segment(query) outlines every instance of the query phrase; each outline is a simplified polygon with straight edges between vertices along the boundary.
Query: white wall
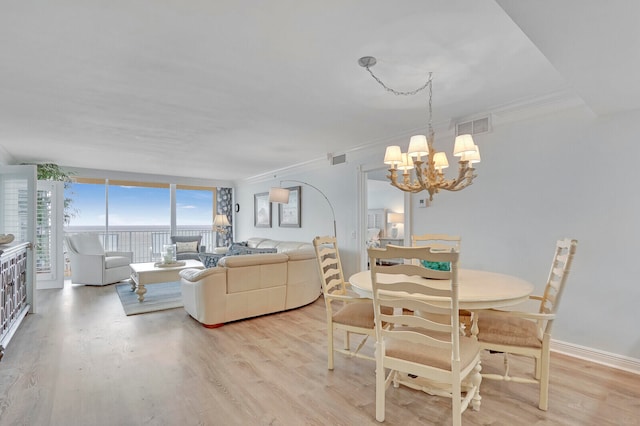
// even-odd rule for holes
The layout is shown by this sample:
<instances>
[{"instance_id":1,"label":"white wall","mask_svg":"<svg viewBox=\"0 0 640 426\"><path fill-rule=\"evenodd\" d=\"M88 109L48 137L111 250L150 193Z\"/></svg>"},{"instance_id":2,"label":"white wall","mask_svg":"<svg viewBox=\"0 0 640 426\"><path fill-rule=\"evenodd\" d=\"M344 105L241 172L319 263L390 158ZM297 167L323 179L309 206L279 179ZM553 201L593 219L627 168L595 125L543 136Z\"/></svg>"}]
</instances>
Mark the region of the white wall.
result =
<instances>
[{"instance_id":1,"label":"white wall","mask_svg":"<svg viewBox=\"0 0 640 426\"><path fill-rule=\"evenodd\" d=\"M332 166L325 160L311 166L304 172L281 174L274 178L268 178L256 183L236 183L236 200L240 205L240 212L235 214L236 232L235 241L242 241L252 237L260 237L285 240L311 242L315 236L333 235L333 221L330 207L325 199L313 188L293 182L283 182L282 187L301 186L301 228L279 228L278 223L278 204L272 204L272 228L254 228L254 194L266 192L273 186L279 186L281 179L301 180L315 186L325 194L335 209L338 239L345 272L357 272L358 253L359 247L356 243L356 236L358 216L357 199L355 195L358 172L354 164L346 163Z\"/></svg>"},{"instance_id":2,"label":"white wall","mask_svg":"<svg viewBox=\"0 0 640 426\"><path fill-rule=\"evenodd\" d=\"M4 147L0 145L0 165L7 165L12 164L12 159Z\"/></svg>"},{"instance_id":3,"label":"white wall","mask_svg":"<svg viewBox=\"0 0 640 426\"><path fill-rule=\"evenodd\" d=\"M640 359L640 334L635 329L637 304L640 300L640 285L632 267L637 251L636 239L640 234L640 200L637 194L638 173L636 162L640 149L629 137L640 116L640 112L594 119L585 111L577 109L526 122L496 127L493 132L477 139L483 161L478 167L478 177L472 186L459 193L438 194L429 208L413 210L415 234L435 230L428 224L438 223L438 231L462 234L462 261L464 267L493 270L520 276L534 282L540 292L547 277L555 240L567 236L578 240L577 252L554 330L554 338L560 340Z\"/></svg>"},{"instance_id":4,"label":"white wall","mask_svg":"<svg viewBox=\"0 0 640 426\"><path fill-rule=\"evenodd\" d=\"M436 194L429 208L417 208L417 199L426 197L424 192L412 196L412 233L439 232L462 235L462 267L491 270L519 276L535 283L537 291L541 291L548 273L555 242L558 238L569 237L579 240L578 249L554 331L554 339L634 358L640 359L640 335L635 328L640 297L640 286L634 265L640 228L640 198L636 187L640 173L637 168L640 148L634 139L636 122L640 121L640 112L597 118L578 108L517 123L501 124L495 122L492 133L476 136L482 157L474 184L461 192ZM359 166L382 161L383 147L374 153L347 154L347 164L335 166L325 165L292 178L309 182L324 190L336 209L342 258L346 276L358 271L360 244L353 236L359 223L357 198ZM311 189L303 189L302 229L278 228L275 208L273 229L253 228L253 194L278 184L279 178L258 183L237 185L237 195L242 209L236 220L239 241L254 236L282 239L309 241L317 234L331 234L330 213L325 201ZM436 147L449 150L453 138L436 134Z\"/></svg>"}]
</instances>

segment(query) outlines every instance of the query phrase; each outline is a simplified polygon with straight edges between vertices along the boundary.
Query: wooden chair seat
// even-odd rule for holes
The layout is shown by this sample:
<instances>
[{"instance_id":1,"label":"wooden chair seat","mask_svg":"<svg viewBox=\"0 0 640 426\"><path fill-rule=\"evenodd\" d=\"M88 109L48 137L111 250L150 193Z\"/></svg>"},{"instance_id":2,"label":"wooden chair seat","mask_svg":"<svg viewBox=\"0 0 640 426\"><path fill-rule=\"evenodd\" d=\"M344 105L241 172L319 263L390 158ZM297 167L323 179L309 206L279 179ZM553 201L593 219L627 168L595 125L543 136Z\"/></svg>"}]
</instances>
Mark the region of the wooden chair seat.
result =
<instances>
[{"instance_id":1,"label":"wooden chair seat","mask_svg":"<svg viewBox=\"0 0 640 426\"><path fill-rule=\"evenodd\" d=\"M368 303L349 303L344 306L334 313L332 318L334 323L346 325L354 327L373 329L375 324L374 317L373 304L371 300L368 300ZM385 313L389 314L393 313L393 309L388 308L385 309Z\"/></svg>"},{"instance_id":2,"label":"wooden chair seat","mask_svg":"<svg viewBox=\"0 0 640 426\"><path fill-rule=\"evenodd\" d=\"M439 348L389 337L385 342L385 355L389 357L431 366L440 369L451 371L452 358L450 349ZM464 370L476 361L476 357L480 350L479 342L471 337L461 337L459 342L460 346L460 368ZM440 341L446 341L450 340L450 334L432 332L427 334ZM394 331L411 331L427 335L424 330L411 327L394 327Z\"/></svg>"},{"instance_id":3,"label":"wooden chair seat","mask_svg":"<svg viewBox=\"0 0 640 426\"><path fill-rule=\"evenodd\" d=\"M526 319L514 317L506 317L502 315L496 315L490 312L483 312L478 319L478 324L479 330L478 337L485 345L494 344L538 348L542 348L542 340L539 338L537 324L534 322Z\"/></svg>"}]
</instances>

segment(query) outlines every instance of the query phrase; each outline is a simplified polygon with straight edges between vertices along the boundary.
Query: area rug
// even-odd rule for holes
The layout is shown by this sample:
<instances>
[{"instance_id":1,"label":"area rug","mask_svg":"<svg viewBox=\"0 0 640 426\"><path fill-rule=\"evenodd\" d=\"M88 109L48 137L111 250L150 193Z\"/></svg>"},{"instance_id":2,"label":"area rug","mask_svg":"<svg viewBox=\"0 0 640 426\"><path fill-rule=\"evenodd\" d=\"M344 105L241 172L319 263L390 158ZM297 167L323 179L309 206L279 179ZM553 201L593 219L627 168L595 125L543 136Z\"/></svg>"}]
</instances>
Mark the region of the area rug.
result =
<instances>
[{"instance_id":1,"label":"area rug","mask_svg":"<svg viewBox=\"0 0 640 426\"><path fill-rule=\"evenodd\" d=\"M116 284L116 290L124 310L127 316L182 307L183 305L181 293L180 281L145 285L147 291L143 302L138 302L136 293L131 291L131 284Z\"/></svg>"}]
</instances>

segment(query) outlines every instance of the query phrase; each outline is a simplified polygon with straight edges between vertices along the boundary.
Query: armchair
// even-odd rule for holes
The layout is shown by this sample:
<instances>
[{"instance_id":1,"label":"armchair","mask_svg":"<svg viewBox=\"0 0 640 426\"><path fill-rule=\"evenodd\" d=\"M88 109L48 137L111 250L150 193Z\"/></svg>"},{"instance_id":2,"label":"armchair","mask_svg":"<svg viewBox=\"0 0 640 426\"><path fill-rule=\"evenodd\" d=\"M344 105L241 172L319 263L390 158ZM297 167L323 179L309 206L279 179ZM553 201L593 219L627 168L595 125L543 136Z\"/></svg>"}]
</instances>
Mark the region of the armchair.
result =
<instances>
[{"instance_id":1,"label":"armchair","mask_svg":"<svg viewBox=\"0 0 640 426\"><path fill-rule=\"evenodd\" d=\"M190 236L171 236L171 243L176 245L177 252L176 259L179 260L184 260L189 259L200 260L199 255L206 252L206 247L201 244L202 236L200 235Z\"/></svg>"},{"instance_id":2,"label":"armchair","mask_svg":"<svg viewBox=\"0 0 640 426\"><path fill-rule=\"evenodd\" d=\"M129 265L133 260L133 252L115 252L113 251L105 252L97 234L89 233L79 233L65 236L65 240L67 246L71 264L72 282L87 285L104 285L114 283L129 278L131 271Z\"/></svg>"}]
</instances>

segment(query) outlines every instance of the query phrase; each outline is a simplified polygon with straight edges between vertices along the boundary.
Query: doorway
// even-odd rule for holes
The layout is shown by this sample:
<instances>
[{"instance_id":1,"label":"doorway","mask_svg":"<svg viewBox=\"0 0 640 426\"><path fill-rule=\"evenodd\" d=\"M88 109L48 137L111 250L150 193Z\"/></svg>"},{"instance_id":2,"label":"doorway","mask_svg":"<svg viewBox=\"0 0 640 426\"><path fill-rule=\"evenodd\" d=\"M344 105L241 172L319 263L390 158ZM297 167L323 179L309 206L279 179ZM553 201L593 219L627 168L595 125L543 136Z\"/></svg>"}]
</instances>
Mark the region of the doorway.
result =
<instances>
[{"instance_id":1,"label":"doorway","mask_svg":"<svg viewBox=\"0 0 640 426\"><path fill-rule=\"evenodd\" d=\"M410 195L392 186L387 178L388 170L384 167L377 166L370 168L362 168L360 177L362 185L359 196L361 199L359 203L361 207L360 217L362 217L360 235L363 235L360 253L360 270L366 269L368 264L367 247L383 247L389 244L406 245L405 239L409 234L405 231L410 229L409 216L404 212L409 212Z\"/></svg>"}]
</instances>

